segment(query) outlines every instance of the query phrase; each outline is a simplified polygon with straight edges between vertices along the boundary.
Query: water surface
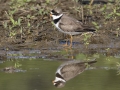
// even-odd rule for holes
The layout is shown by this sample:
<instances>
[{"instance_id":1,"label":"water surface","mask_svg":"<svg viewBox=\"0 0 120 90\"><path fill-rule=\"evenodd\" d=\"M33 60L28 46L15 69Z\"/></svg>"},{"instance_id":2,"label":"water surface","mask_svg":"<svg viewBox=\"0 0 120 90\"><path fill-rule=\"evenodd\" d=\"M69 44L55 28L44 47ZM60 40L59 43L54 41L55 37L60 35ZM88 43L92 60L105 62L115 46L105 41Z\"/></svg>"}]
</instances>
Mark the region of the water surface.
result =
<instances>
[{"instance_id":1,"label":"water surface","mask_svg":"<svg viewBox=\"0 0 120 90\"><path fill-rule=\"evenodd\" d=\"M55 60L42 59L38 58L40 59L23 59L9 60L4 62L0 64L0 70L1 68L0 74L1 78L0 79L0 90L57 90L57 88L52 85L52 80L54 80L55 72L56 70L63 61ZM103 55L101 55L99 59L98 57L97 60L98 62L91 67L97 67L94 69L92 69L84 71L83 73L72 79L66 83L65 87L61 88L63 90L102 90L120 90L120 84L119 86L120 80L120 76L118 75L117 74L118 68L117 70L116 62L119 62L119 58L111 57L107 57ZM15 65L17 61L17 65L23 65L16 68L20 70L19 71L10 73L2 71L3 68L11 66L15 66ZM85 54L79 54L80 57L84 55ZM84 58L88 59L89 58L84 56ZM115 63L113 62L114 60L115 62Z\"/></svg>"}]
</instances>

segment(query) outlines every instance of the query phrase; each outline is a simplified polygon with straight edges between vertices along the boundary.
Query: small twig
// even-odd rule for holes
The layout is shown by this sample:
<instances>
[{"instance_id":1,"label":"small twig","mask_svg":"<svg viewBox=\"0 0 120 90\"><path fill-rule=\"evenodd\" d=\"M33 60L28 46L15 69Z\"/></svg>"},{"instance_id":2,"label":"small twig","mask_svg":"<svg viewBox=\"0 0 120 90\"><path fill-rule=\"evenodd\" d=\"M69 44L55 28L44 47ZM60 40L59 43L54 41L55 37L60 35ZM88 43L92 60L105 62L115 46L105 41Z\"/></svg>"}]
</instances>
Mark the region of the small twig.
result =
<instances>
[{"instance_id":1,"label":"small twig","mask_svg":"<svg viewBox=\"0 0 120 90\"><path fill-rule=\"evenodd\" d=\"M94 0L91 0L89 4L90 7L92 5Z\"/></svg>"}]
</instances>

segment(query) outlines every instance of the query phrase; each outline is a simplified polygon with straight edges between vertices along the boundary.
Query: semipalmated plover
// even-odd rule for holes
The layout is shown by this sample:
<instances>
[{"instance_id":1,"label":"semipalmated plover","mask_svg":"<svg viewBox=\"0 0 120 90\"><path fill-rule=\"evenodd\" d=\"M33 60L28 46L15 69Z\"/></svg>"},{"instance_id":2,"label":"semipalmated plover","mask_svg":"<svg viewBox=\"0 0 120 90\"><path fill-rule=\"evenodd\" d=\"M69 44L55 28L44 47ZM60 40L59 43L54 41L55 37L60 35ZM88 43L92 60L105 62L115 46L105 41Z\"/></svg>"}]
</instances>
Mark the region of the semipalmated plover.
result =
<instances>
[{"instance_id":1,"label":"semipalmated plover","mask_svg":"<svg viewBox=\"0 0 120 90\"><path fill-rule=\"evenodd\" d=\"M94 32L95 30L91 28L90 28L87 26L83 25L83 23L74 18L71 17L63 13L62 14L62 10L58 8L54 8L56 9L51 10L51 14L50 15L53 19L54 24L59 31L66 34L70 35L71 39L70 40L71 44L70 42L70 46L72 46L72 38L73 40L72 35L76 35L81 34L84 32Z\"/></svg>"},{"instance_id":2,"label":"semipalmated plover","mask_svg":"<svg viewBox=\"0 0 120 90\"><path fill-rule=\"evenodd\" d=\"M57 87L58 88L64 87L64 86L66 82L67 81L73 78L79 74L81 74L87 67L87 66L92 64L98 61L93 60L95 61L89 61L83 62L75 60L71 61L69 61L65 63L60 65L60 68L59 66L55 74L55 80L53 81L53 85Z\"/></svg>"}]
</instances>

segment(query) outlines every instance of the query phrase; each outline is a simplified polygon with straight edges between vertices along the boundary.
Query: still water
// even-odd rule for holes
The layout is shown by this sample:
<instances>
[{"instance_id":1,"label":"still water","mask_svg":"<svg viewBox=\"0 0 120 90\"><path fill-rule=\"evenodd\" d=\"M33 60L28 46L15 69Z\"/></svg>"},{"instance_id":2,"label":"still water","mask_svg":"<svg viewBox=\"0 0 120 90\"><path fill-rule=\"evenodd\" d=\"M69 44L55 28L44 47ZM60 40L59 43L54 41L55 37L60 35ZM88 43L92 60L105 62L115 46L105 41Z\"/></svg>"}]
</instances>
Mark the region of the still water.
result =
<instances>
[{"instance_id":1,"label":"still water","mask_svg":"<svg viewBox=\"0 0 120 90\"><path fill-rule=\"evenodd\" d=\"M0 90L59 90L54 86L52 84L53 79L54 81L56 69L64 62L64 60L60 61L61 60L52 60L40 58L36 59L32 58L33 59L23 59L7 60L0 63L0 70L1 68L0 75ZM117 58L113 56L105 57L107 56L103 55L96 54L91 57L96 57L97 63L96 63L91 67L95 67L95 68L87 70L86 70L81 74L72 79L66 83L65 87L61 88L60 89L65 90L120 90L120 75L117 75L119 70L119 60L120 58ZM7 72L3 71L3 68L7 67L11 67L9 66L13 66L17 67L17 70L13 72ZM76 56L76 59L79 60L79 57L83 57L86 59L90 58L89 57L83 54L80 54ZM82 59L80 58L80 60L84 60Z\"/></svg>"}]
</instances>

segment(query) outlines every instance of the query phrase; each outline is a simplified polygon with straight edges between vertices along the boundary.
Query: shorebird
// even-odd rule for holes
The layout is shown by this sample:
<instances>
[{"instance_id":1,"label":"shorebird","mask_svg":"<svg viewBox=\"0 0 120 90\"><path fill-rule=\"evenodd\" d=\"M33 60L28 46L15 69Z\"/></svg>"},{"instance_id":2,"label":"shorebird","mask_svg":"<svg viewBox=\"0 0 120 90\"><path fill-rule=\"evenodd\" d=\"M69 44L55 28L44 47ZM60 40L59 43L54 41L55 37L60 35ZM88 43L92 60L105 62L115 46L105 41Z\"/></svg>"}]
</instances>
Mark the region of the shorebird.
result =
<instances>
[{"instance_id":1,"label":"shorebird","mask_svg":"<svg viewBox=\"0 0 120 90\"><path fill-rule=\"evenodd\" d=\"M83 25L83 23L78 20L63 13L61 9L57 8L56 8L52 10L51 9L51 14L50 15L53 19L54 24L57 29L61 32L65 34L66 34L70 35L71 39L70 40L70 47L72 47L72 43L73 37L71 36L81 34L84 32L94 32L95 30L91 28L90 28L87 26Z\"/></svg>"},{"instance_id":2,"label":"shorebird","mask_svg":"<svg viewBox=\"0 0 120 90\"><path fill-rule=\"evenodd\" d=\"M92 61L87 61L83 62L76 60L72 60L74 61L69 61L65 63L60 65L57 70L55 74L55 80L53 81L53 85L57 87L58 88L64 87L65 83L69 80L73 78L79 74L81 74L87 67L87 66L97 62L96 60Z\"/></svg>"}]
</instances>

